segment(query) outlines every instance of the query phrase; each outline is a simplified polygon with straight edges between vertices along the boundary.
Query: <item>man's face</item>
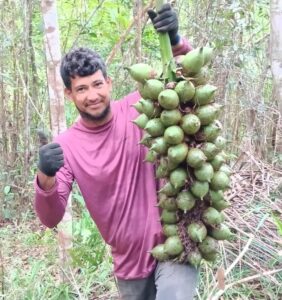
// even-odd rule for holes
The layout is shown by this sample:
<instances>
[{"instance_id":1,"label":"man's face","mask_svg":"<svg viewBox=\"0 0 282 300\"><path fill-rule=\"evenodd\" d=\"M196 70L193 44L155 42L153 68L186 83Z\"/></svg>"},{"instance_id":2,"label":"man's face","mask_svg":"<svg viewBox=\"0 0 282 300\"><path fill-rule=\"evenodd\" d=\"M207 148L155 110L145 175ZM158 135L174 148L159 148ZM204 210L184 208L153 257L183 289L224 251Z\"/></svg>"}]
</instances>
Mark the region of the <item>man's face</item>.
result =
<instances>
[{"instance_id":1,"label":"man's face","mask_svg":"<svg viewBox=\"0 0 282 300\"><path fill-rule=\"evenodd\" d=\"M98 71L91 75L82 77L78 76L71 78L71 89L66 89L65 92L67 96L73 101L79 111L82 118L87 122L96 123L100 125L108 121L111 115L110 106L110 102L111 92L112 86L110 78L105 79L100 69Z\"/></svg>"}]
</instances>

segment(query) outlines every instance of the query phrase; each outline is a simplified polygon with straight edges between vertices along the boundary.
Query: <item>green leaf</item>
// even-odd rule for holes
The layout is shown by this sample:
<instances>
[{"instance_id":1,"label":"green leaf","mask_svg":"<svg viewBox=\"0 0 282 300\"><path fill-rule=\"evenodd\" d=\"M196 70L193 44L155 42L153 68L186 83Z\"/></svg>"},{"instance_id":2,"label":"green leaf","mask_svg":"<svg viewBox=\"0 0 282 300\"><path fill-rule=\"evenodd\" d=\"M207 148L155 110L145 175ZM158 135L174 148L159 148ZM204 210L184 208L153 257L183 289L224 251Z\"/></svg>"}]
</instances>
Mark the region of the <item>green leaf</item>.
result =
<instances>
[{"instance_id":1,"label":"green leaf","mask_svg":"<svg viewBox=\"0 0 282 300\"><path fill-rule=\"evenodd\" d=\"M11 186L7 185L9 186L5 186L4 189L4 195L8 195L9 194L11 190Z\"/></svg>"}]
</instances>

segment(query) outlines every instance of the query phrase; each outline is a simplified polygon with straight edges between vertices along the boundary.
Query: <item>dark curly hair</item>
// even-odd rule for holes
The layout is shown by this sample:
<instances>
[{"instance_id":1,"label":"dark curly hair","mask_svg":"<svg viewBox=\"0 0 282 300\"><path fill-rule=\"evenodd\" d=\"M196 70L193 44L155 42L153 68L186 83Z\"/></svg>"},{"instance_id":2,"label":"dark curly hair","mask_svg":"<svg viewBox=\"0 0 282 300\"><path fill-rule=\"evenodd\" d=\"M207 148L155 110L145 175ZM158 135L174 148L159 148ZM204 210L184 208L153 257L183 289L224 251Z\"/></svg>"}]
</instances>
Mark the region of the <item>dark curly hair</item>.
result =
<instances>
[{"instance_id":1,"label":"dark curly hair","mask_svg":"<svg viewBox=\"0 0 282 300\"><path fill-rule=\"evenodd\" d=\"M82 77L94 74L96 71L101 70L104 78L107 78L107 73L105 64L103 60L100 55L96 52L87 48L82 47L73 49L64 56L61 63L60 71L62 79L66 88L71 89L71 78L78 76Z\"/></svg>"}]
</instances>

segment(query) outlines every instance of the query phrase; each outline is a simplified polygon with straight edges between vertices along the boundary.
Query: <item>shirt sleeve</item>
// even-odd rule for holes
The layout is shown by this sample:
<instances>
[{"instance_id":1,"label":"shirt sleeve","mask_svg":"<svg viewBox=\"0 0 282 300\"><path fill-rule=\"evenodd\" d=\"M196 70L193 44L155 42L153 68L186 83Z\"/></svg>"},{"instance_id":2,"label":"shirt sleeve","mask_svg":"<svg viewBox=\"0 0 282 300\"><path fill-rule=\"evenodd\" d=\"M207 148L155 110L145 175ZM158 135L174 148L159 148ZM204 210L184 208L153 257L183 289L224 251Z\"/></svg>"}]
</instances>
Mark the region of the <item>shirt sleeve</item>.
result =
<instances>
[{"instance_id":1,"label":"shirt sleeve","mask_svg":"<svg viewBox=\"0 0 282 300\"><path fill-rule=\"evenodd\" d=\"M190 43L186 38L182 37L179 43L175 46L172 47L174 57L180 55L184 55L193 49L193 48Z\"/></svg>"},{"instance_id":2,"label":"shirt sleeve","mask_svg":"<svg viewBox=\"0 0 282 300\"><path fill-rule=\"evenodd\" d=\"M45 191L41 189L38 183L37 175L34 182L35 190L35 200L34 207L35 205L35 210L41 222L47 227L52 228L56 226L62 219L64 215L68 199L72 188L73 178L72 172L68 168L66 164L56 173L56 181L54 185L51 190Z\"/></svg>"}]
</instances>

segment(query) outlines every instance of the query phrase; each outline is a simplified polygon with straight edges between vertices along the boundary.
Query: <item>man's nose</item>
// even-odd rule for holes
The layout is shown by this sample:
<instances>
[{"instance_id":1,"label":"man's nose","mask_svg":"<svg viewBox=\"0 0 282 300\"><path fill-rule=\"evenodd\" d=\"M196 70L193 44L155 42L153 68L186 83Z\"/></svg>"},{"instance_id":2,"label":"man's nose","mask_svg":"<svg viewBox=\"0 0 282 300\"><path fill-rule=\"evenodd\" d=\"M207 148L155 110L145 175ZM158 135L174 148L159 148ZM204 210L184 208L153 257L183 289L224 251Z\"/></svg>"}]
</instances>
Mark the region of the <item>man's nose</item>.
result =
<instances>
[{"instance_id":1,"label":"man's nose","mask_svg":"<svg viewBox=\"0 0 282 300\"><path fill-rule=\"evenodd\" d=\"M90 87L88 94L88 99L91 100L96 100L98 98L98 94L96 89L92 87Z\"/></svg>"}]
</instances>

